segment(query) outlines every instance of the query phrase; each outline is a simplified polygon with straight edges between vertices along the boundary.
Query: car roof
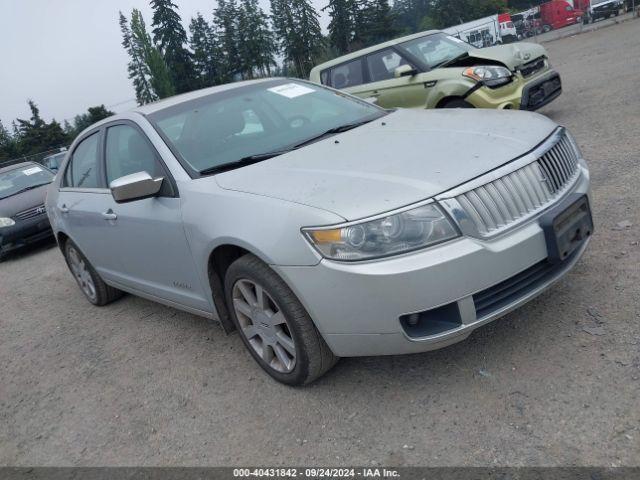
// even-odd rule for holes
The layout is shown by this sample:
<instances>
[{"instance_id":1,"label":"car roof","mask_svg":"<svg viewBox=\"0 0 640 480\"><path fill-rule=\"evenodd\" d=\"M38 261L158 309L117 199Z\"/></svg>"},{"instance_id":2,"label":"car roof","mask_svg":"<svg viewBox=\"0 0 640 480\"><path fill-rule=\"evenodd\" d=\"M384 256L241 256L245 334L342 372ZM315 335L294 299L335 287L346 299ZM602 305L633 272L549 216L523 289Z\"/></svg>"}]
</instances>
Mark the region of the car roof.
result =
<instances>
[{"instance_id":1,"label":"car roof","mask_svg":"<svg viewBox=\"0 0 640 480\"><path fill-rule=\"evenodd\" d=\"M359 50L323 63L313 68L311 72L311 76L319 71L335 65L341 64L347 61L358 58L364 55L411 40L438 33L445 33L439 30L429 30L398 38Z\"/></svg>"},{"instance_id":2,"label":"car roof","mask_svg":"<svg viewBox=\"0 0 640 480\"><path fill-rule=\"evenodd\" d=\"M34 162L29 161L27 162L23 162L14 164L4 167L0 167L0 173L4 173L13 170L23 168L29 166L35 165L40 166L42 166Z\"/></svg>"},{"instance_id":3,"label":"car roof","mask_svg":"<svg viewBox=\"0 0 640 480\"><path fill-rule=\"evenodd\" d=\"M134 108L133 111L146 115L151 114L163 109L188 101L204 97L213 94L231 90L253 84L263 83L275 80L279 80L283 79L271 77L262 79L242 81L215 86L194 91L174 96L141 106Z\"/></svg>"},{"instance_id":4,"label":"car roof","mask_svg":"<svg viewBox=\"0 0 640 480\"><path fill-rule=\"evenodd\" d=\"M213 94L228 91L249 85L264 83L276 80L286 80L282 77L270 77L268 78L258 79L235 82L206 88L177 95L163 99L128 110L106 118L91 125L81 132L77 136L69 150L72 150L79 139L83 139L86 132L93 130L111 122L123 119L131 119L131 113L136 113L144 115L149 115L169 107L177 105L184 102L200 98ZM291 79L296 80L300 81L300 79Z\"/></svg>"}]
</instances>

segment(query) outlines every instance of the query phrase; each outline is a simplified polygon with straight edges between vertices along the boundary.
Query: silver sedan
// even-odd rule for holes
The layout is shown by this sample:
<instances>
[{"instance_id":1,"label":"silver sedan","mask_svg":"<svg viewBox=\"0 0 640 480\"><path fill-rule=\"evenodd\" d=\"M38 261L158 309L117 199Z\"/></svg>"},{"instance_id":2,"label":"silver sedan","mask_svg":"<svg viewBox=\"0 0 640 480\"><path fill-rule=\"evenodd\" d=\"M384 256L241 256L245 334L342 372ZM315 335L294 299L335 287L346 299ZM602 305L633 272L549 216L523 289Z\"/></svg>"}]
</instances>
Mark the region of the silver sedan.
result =
<instances>
[{"instance_id":1,"label":"silver sedan","mask_svg":"<svg viewBox=\"0 0 640 480\"><path fill-rule=\"evenodd\" d=\"M307 384L328 371L341 356L408 354L439 348L466 338L473 330L533 298L564 275L582 256L593 230L589 201L589 172L578 147L567 130L537 114L510 111L416 110L385 110L337 91L299 80L271 79L221 86L182 95L111 117L87 129L77 138L48 193L47 211L60 247L73 274L90 303L105 305L128 292L219 321L226 332L238 331L249 352L266 372L286 384Z\"/></svg>"}]
</instances>

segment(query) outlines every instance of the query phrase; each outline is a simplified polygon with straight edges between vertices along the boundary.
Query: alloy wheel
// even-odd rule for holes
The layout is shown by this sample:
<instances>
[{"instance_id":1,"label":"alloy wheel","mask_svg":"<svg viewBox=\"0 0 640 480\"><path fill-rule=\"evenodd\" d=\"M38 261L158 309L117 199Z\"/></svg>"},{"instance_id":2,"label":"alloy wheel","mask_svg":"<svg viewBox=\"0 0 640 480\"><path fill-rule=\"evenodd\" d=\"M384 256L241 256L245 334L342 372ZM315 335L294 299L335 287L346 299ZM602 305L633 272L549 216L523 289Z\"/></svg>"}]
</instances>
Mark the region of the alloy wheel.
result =
<instances>
[{"instance_id":1,"label":"alloy wheel","mask_svg":"<svg viewBox=\"0 0 640 480\"><path fill-rule=\"evenodd\" d=\"M296 360L296 349L291 330L284 313L265 289L256 282L246 279L240 279L234 285L232 291L233 307L242 333L251 347L266 364L276 371L282 373L289 373L295 368Z\"/></svg>"},{"instance_id":2,"label":"alloy wheel","mask_svg":"<svg viewBox=\"0 0 640 480\"><path fill-rule=\"evenodd\" d=\"M74 247L69 247L68 252L69 264L72 272L82 290L90 299L95 301L97 294L95 285L87 266L86 262L80 255Z\"/></svg>"}]
</instances>

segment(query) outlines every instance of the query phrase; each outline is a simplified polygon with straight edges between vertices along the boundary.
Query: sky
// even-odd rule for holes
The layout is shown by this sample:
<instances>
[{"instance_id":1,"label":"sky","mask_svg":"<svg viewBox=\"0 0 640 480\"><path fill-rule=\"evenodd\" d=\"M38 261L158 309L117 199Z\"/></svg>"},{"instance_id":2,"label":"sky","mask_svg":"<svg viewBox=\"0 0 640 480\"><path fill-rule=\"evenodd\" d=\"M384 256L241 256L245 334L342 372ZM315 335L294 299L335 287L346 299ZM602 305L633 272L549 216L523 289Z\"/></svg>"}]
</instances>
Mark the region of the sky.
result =
<instances>
[{"instance_id":1,"label":"sky","mask_svg":"<svg viewBox=\"0 0 640 480\"><path fill-rule=\"evenodd\" d=\"M128 56L120 44L122 40L118 22L118 13L121 9L129 18L132 7L142 10L149 32L152 16L148 0L0 0L0 119L8 129L15 118L30 118L27 99L35 100L41 115L47 122L54 118L61 123L87 111L88 107L103 104L114 111L119 112L135 106L135 95L131 82L127 77ZM209 21L216 4L215 0L175 0L186 27L191 17L200 11ZM319 10L329 2L325 0L312 0L321 15L321 24L325 30L329 19ZM270 0L260 0L261 6L268 12Z\"/></svg>"}]
</instances>

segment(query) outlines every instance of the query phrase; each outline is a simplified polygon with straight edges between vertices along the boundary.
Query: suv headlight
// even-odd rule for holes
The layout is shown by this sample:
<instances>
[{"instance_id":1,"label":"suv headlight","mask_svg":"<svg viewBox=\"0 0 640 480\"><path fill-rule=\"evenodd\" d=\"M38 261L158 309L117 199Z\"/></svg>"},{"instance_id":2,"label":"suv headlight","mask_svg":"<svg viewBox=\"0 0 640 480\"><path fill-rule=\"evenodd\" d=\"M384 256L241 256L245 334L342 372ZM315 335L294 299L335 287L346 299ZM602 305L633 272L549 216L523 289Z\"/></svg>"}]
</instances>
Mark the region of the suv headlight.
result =
<instances>
[{"instance_id":1,"label":"suv headlight","mask_svg":"<svg viewBox=\"0 0 640 480\"><path fill-rule=\"evenodd\" d=\"M354 261L378 258L419 249L458 237L460 233L436 204L428 204L393 214L382 215L374 219L348 223L344 225L320 228L304 228L303 233L312 245L326 258L341 261Z\"/></svg>"},{"instance_id":2,"label":"suv headlight","mask_svg":"<svg viewBox=\"0 0 640 480\"><path fill-rule=\"evenodd\" d=\"M15 221L14 220L10 218L0 217L0 228L5 227L9 227L15 225Z\"/></svg>"},{"instance_id":3,"label":"suv headlight","mask_svg":"<svg viewBox=\"0 0 640 480\"><path fill-rule=\"evenodd\" d=\"M463 72L463 76L482 82L489 87L493 87L493 88L504 85L511 82L512 74L509 69L499 66L479 66L467 68Z\"/></svg>"}]
</instances>

